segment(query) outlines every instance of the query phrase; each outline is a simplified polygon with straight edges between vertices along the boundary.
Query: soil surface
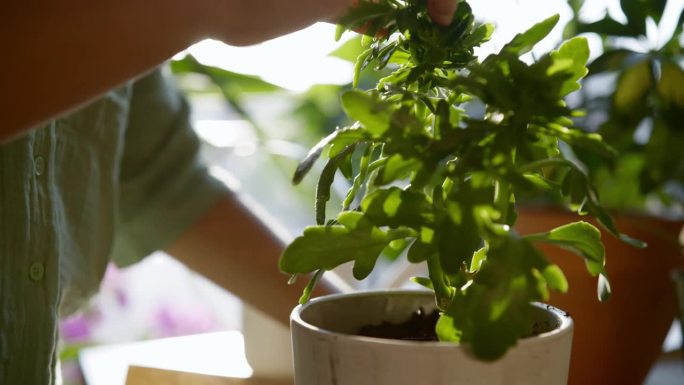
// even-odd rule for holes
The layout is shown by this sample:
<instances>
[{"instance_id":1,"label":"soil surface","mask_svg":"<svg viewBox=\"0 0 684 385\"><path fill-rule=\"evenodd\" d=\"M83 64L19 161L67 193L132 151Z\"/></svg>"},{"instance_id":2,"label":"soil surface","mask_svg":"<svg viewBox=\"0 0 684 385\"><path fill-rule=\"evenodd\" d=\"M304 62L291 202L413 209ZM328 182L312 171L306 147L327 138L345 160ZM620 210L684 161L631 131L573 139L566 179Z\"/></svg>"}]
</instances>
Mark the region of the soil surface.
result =
<instances>
[{"instance_id":1,"label":"soil surface","mask_svg":"<svg viewBox=\"0 0 684 385\"><path fill-rule=\"evenodd\" d=\"M436 324L439 317L439 311L435 310L429 313L425 313L424 309L420 308L412 314L410 319L402 323L396 323L384 322L378 325L367 325L362 327L357 334L361 336L390 339L421 341L438 341L435 331Z\"/></svg>"}]
</instances>

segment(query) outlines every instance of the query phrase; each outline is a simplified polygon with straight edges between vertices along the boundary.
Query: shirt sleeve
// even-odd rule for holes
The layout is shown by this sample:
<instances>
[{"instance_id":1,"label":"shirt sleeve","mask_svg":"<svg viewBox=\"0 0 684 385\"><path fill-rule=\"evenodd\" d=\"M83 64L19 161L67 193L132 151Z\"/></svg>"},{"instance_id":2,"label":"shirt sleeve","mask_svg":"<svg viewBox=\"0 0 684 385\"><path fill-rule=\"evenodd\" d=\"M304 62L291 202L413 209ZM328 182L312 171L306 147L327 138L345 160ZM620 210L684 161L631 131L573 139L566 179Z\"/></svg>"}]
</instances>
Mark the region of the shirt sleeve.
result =
<instances>
[{"instance_id":1,"label":"shirt sleeve","mask_svg":"<svg viewBox=\"0 0 684 385\"><path fill-rule=\"evenodd\" d=\"M166 247L194 222L221 197L229 193L225 185L210 176L199 158L200 141L191 126L189 118L190 110L188 103L176 89L172 81L157 70L135 82L132 92L128 124L125 132L124 147L120 165L118 216L111 258L120 266L132 264L155 251Z\"/></svg>"}]
</instances>

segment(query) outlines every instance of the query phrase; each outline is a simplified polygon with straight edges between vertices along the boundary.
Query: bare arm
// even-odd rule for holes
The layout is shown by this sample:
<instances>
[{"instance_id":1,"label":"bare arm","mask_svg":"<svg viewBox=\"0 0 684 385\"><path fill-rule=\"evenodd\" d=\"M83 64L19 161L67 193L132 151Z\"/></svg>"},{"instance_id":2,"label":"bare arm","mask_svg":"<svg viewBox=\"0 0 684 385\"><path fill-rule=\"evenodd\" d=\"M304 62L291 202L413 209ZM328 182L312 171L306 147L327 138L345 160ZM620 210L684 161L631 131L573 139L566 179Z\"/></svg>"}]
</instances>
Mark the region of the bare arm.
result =
<instances>
[{"instance_id":1,"label":"bare arm","mask_svg":"<svg viewBox=\"0 0 684 385\"><path fill-rule=\"evenodd\" d=\"M254 208L248 207L232 196L227 196L212 207L173 244L166 251L187 266L218 284L283 324L289 324L289 315L308 281L307 277L300 277L294 285L287 285L288 277L277 270L277 261L283 249L283 242L261 219L254 215ZM326 274L319 284L315 295L319 295L338 292L347 288L333 280L334 276Z\"/></svg>"},{"instance_id":2,"label":"bare arm","mask_svg":"<svg viewBox=\"0 0 684 385\"><path fill-rule=\"evenodd\" d=\"M65 0L59 1L23 0L0 6L0 44L3 54L0 64L0 83L2 87L0 113L3 123L0 127L0 144L24 133L36 125L79 107L110 89L153 68L193 43L208 37L217 38L235 46L252 44L302 28L316 21L335 19L344 12L354 0L168 0L164 1L116 0ZM449 24L458 0L430 0L430 13L436 23Z\"/></svg>"},{"instance_id":3,"label":"bare arm","mask_svg":"<svg viewBox=\"0 0 684 385\"><path fill-rule=\"evenodd\" d=\"M0 43L3 53L0 68L0 82L2 86L0 143L21 134L37 124L80 106L108 90L156 66L193 43L207 37L213 37L235 45L251 44L299 29L318 20L333 18L344 12L350 0L177 0L155 1L125 0L66 0L60 1L27 0L11 2L0 7Z\"/></svg>"}]
</instances>

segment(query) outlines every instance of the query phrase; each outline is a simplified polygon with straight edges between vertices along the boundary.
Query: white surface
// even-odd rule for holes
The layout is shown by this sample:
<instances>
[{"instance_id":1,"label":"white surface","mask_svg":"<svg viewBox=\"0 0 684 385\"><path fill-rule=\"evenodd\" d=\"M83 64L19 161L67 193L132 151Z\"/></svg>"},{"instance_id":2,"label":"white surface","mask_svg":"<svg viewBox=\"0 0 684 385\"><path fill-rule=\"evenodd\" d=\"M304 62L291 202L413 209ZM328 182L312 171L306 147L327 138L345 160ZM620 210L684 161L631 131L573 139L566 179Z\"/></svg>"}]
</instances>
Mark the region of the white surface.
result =
<instances>
[{"instance_id":1,"label":"white surface","mask_svg":"<svg viewBox=\"0 0 684 385\"><path fill-rule=\"evenodd\" d=\"M86 383L90 385L125 385L128 367L132 365L220 376L246 378L252 376L252 370L247 363L244 352L244 342L242 334L238 330L156 340L143 342L96 347L82 350L79 357Z\"/></svg>"}]
</instances>

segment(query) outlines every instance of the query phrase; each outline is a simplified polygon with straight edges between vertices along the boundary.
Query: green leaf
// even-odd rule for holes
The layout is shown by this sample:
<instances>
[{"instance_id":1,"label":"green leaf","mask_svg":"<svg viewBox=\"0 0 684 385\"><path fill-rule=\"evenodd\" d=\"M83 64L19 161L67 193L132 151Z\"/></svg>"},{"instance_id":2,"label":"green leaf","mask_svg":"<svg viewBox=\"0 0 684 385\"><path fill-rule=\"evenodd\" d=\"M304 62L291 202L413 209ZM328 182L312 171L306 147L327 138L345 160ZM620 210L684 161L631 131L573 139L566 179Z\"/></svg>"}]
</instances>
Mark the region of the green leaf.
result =
<instances>
[{"instance_id":1,"label":"green leaf","mask_svg":"<svg viewBox=\"0 0 684 385\"><path fill-rule=\"evenodd\" d=\"M485 361L494 361L502 357L510 347L512 347L519 338L531 329L531 324L528 313L529 310L525 307L512 307L504 315L495 322L487 323L479 327L475 328L472 340L470 343L471 348L476 357Z\"/></svg>"},{"instance_id":2,"label":"green leaf","mask_svg":"<svg viewBox=\"0 0 684 385\"><path fill-rule=\"evenodd\" d=\"M623 70L639 61L645 59L645 54L636 52L626 49L609 49L611 48L605 50L603 54L590 63L588 67L589 71L589 76L606 72L610 72Z\"/></svg>"},{"instance_id":3,"label":"green leaf","mask_svg":"<svg viewBox=\"0 0 684 385\"><path fill-rule=\"evenodd\" d=\"M561 193L565 196L569 198L570 203L574 211L585 203L587 192L587 177L582 171L575 168L572 168L565 176L562 185Z\"/></svg>"},{"instance_id":4,"label":"green leaf","mask_svg":"<svg viewBox=\"0 0 684 385\"><path fill-rule=\"evenodd\" d=\"M379 136L389 129L390 124L391 112L388 105L380 99L376 93L367 93L355 90L345 92L342 96L342 102L343 108L348 116L360 122L368 132L375 136Z\"/></svg>"},{"instance_id":5,"label":"green leaf","mask_svg":"<svg viewBox=\"0 0 684 385\"><path fill-rule=\"evenodd\" d=\"M281 87L265 81L256 76L242 74L233 72L216 67L205 65L199 62L193 55L188 54L181 59L171 61L170 66L172 73L177 74L200 73L210 77L215 83L221 87L230 87L233 92L246 93L267 93L279 91L284 91Z\"/></svg>"},{"instance_id":6,"label":"green leaf","mask_svg":"<svg viewBox=\"0 0 684 385\"><path fill-rule=\"evenodd\" d=\"M394 9L391 3L387 2L382 2L360 1L356 6L348 9L346 14L340 18L339 23L349 30L355 30L363 26L367 27L365 33L373 37L378 30L386 25L391 19L393 15ZM341 37L341 31L336 34Z\"/></svg>"},{"instance_id":7,"label":"green leaf","mask_svg":"<svg viewBox=\"0 0 684 385\"><path fill-rule=\"evenodd\" d=\"M440 341L459 343L462 337L462 331L454 324L454 319L447 314L442 314L438 320L436 327L436 333Z\"/></svg>"},{"instance_id":8,"label":"green leaf","mask_svg":"<svg viewBox=\"0 0 684 385\"><path fill-rule=\"evenodd\" d=\"M590 55L589 47L587 39L582 37L577 37L563 43L559 49L551 53L554 64L548 69L548 75L552 76L560 72L567 74L568 78L564 81L560 91L560 96L564 96L581 88L578 81L584 77L588 72L586 65ZM569 63L569 65L562 64L558 66L555 65L560 63Z\"/></svg>"},{"instance_id":9,"label":"green leaf","mask_svg":"<svg viewBox=\"0 0 684 385\"><path fill-rule=\"evenodd\" d=\"M527 173L522 175L524 179L538 190L547 191L551 191L556 190L557 186L550 181L546 179L540 175L532 173Z\"/></svg>"},{"instance_id":10,"label":"green leaf","mask_svg":"<svg viewBox=\"0 0 684 385\"><path fill-rule=\"evenodd\" d=\"M428 289L433 290L433 286L432 282L429 278L425 277L411 277L410 280L411 281L424 287Z\"/></svg>"},{"instance_id":11,"label":"green leaf","mask_svg":"<svg viewBox=\"0 0 684 385\"><path fill-rule=\"evenodd\" d=\"M647 104L647 98L649 90L652 84L651 69L651 64L650 60L644 60L623 72L618 80L613 97L613 104L616 109L621 112L628 113L632 110L642 105Z\"/></svg>"},{"instance_id":12,"label":"green leaf","mask_svg":"<svg viewBox=\"0 0 684 385\"><path fill-rule=\"evenodd\" d=\"M589 272L594 276L604 272L605 256L605 249L601 241L601 233L596 227L586 222L580 221L561 226L546 233L534 234L524 237L531 241L551 243L581 256L585 259Z\"/></svg>"},{"instance_id":13,"label":"green leaf","mask_svg":"<svg viewBox=\"0 0 684 385\"><path fill-rule=\"evenodd\" d=\"M390 261L395 261L404 253L411 242L411 240L405 239L400 239L390 242L389 244L384 250L383 248L382 254L383 258Z\"/></svg>"},{"instance_id":14,"label":"green leaf","mask_svg":"<svg viewBox=\"0 0 684 385\"><path fill-rule=\"evenodd\" d=\"M417 159L410 158L405 160L401 154L394 154L389 157L385 166L380 171L378 183L384 185L399 180L407 178L413 173L421 169L422 163Z\"/></svg>"},{"instance_id":15,"label":"green leaf","mask_svg":"<svg viewBox=\"0 0 684 385\"><path fill-rule=\"evenodd\" d=\"M515 36L509 43L504 46L501 52L507 52L515 54L519 56L531 51L535 45L546 37L553 29L559 21L560 16L557 14L542 21L536 24L528 30Z\"/></svg>"},{"instance_id":16,"label":"green leaf","mask_svg":"<svg viewBox=\"0 0 684 385\"><path fill-rule=\"evenodd\" d=\"M373 48L369 48L361 52L357 58L355 64L354 69L354 73L352 83L352 87L354 88L358 87L359 80L361 75L361 72L370 61L372 59L371 56L373 52Z\"/></svg>"},{"instance_id":17,"label":"green leaf","mask_svg":"<svg viewBox=\"0 0 684 385\"><path fill-rule=\"evenodd\" d=\"M661 76L657 86L658 94L663 98L665 102L681 110L684 110L684 70L674 62L663 62L661 68Z\"/></svg>"},{"instance_id":18,"label":"green leaf","mask_svg":"<svg viewBox=\"0 0 684 385\"><path fill-rule=\"evenodd\" d=\"M339 129L335 131L336 134L328 143L330 147L328 155L331 158L335 157L346 149L348 146L369 140L369 136L362 130L351 128L346 128L344 129Z\"/></svg>"},{"instance_id":19,"label":"green leaf","mask_svg":"<svg viewBox=\"0 0 684 385\"><path fill-rule=\"evenodd\" d=\"M348 146L345 150L338 154L333 158L329 160L322 171L316 188L315 209L315 213L317 224L322 225L325 221L325 216L326 205L330 198L330 191L339 163L344 160L347 155L353 151L353 146Z\"/></svg>"},{"instance_id":20,"label":"green leaf","mask_svg":"<svg viewBox=\"0 0 684 385\"><path fill-rule=\"evenodd\" d=\"M326 271L322 269L318 269L308 283L298 301L300 304L304 304L308 302L315 287L322 277L325 272Z\"/></svg>"},{"instance_id":21,"label":"green leaf","mask_svg":"<svg viewBox=\"0 0 684 385\"><path fill-rule=\"evenodd\" d=\"M479 233L477 223L471 212L464 210L460 223L456 223L452 220L444 220L436 229L438 250L441 258L441 264L444 270L448 274L454 274L461 270L464 263L469 263L474 253L482 247L482 240Z\"/></svg>"},{"instance_id":22,"label":"green leaf","mask_svg":"<svg viewBox=\"0 0 684 385\"><path fill-rule=\"evenodd\" d=\"M541 272L543 277L551 288L562 293L567 293L569 286L567 280L561 269L555 264L550 264Z\"/></svg>"},{"instance_id":23,"label":"green leaf","mask_svg":"<svg viewBox=\"0 0 684 385\"><path fill-rule=\"evenodd\" d=\"M573 11L574 14L578 14L581 9L584 3L584 0L568 0L568 3Z\"/></svg>"},{"instance_id":24,"label":"green leaf","mask_svg":"<svg viewBox=\"0 0 684 385\"><path fill-rule=\"evenodd\" d=\"M605 18L595 22L589 23L583 23L581 22L577 23L577 34L588 33L596 33L600 35L607 35L627 37L637 37L643 33L641 28L622 24L607 16Z\"/></svg>"},{"instance_id":25,"label":"green leaf","mask_svg":"<svg viewBox=\"0 0 684 385\"><path fill-rule=\"evenodd\" d=\"M351 62L355 62L359 56L366 48L361 45L361 38L359 35L348 40L329 54L327 56L335 57Z\"/></svg>"},{"instance_id":26,"label":"green leaf","mask_svg":"<svg viewBox=\"0 0 684 385\"><path fill-rule=\"evenodd\" d=\"M449 277L447 272L442 269L441 262L441 258L437 255L432 255L427 260L428 272L435 292L436 302L439 309L445 309L449 307L457 291L449 285Z\"/></svg>"},{"instance_id":27,"label":"green leaf","mask_svg":"<svg viewBox=\"0 0 684 385\"><path fill-rule=\"evenodd\" d=\"M304 160L301 161L295 171L293 178L293 184L299 184L306 175L311 169L322 153L323 149L340 133L336 131L319 141L313 148L311 148Z\"/></svg>"},{"instance_id":28,"label":"green leaf","mask_svg":"<svg viewBox=\"0 0 684 385\"><path fill-rule=\"evenodd\" d=\"M407 260L410 262L415 264L424 262L430 258L435 254L435 249L428 243L423 242L420 240L416 240L410 247L407 254Z\"/></svg>"},{"instance_id":29,"label":"green leaf","mask_svg":"<svg viewBox=\"0 0 684 385\"><path fill-rule=\"evenodd\" d=\"M485 42L489 41L495 29L494 25L490 23L486 23L479 26L469 35L465 38L463 44L467 46L472 45L478 45Z\"/></svg>"},{"instance_id":30,"label":"green leaf","mask_svg":"<svg viewBox=\"0 0 684 385\"><path fill-rule=\"evenodd\" d=\"M403 226L407 226L417 229L424 225L428 225L434 220L434 216L431 203L425 195L419 192L402 190L396 187L390 187L392 188L376 190L365 197L361 203L361 209L376 226L389 226L394 227Z\"/></svg>"},{"instance_id":31,"label":"green leaf","mask_svg":"<svg viewBox=\"0 0 684 385\"><path fill-rule=\"evenodd\" d=\"M358 229L365 229L373 227L373 223L362 213L357 211L342 211L337 217L337 222L344 226L351 231Z\"/></svg>"},{"instance_id":32,"label":"green leaf","mask_svg":"<svg viewBox=\"0 0 684 385\"><path fill-rule=\"evenodd\" d=\"M310 226L305 229L302 236L296 238L285 250L279 259L279 267L281 271L290 274L298 274L309 273L320 269L331 270L340 265L350 261L361 260L361 264L367 266L369 260L375 260L383 249L393 240L408 237L410 233L398 231L387 232L375 227L358 227L353 229L340 225L331 225L329 226Z\"/></svg>"},{"instance_id":33,"label":"green leaf","mask_svg":"<svg viewBox=\"0 0 684 385\"><path fill-rule=\"evenodd\" d=\"M470 271L473 272L480 270L482 264L486 262L487 256L487 249L488 248L484 247L474 253L472 258L470 267Z\"/></svg>"},{"instance_id":34,"label":"green leaf","mask_svg":"<svg viewBox=\"0 0 684 385\"><path fill-rule=\"evenodd\" d=\"M368 277L374 268L380 253L383 251L381 250L377 255L365 254L355 259L352 271L354 278L358 280L362 280Z\"/></svg>"}]
</instances>

